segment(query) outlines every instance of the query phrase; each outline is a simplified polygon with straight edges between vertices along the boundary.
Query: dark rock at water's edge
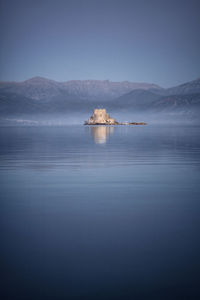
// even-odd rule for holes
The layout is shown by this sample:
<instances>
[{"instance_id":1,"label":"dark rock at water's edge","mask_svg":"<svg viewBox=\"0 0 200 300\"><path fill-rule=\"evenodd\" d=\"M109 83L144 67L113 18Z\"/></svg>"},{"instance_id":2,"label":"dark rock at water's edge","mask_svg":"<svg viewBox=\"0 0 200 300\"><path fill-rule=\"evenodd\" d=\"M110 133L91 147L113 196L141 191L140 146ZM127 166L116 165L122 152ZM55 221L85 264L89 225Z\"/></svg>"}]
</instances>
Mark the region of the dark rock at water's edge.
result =
<instances>
[{"instance_id":1,"label":"dark rock at water's edge","mask_svg":"<svg viewBox=\"0 0 200 300\"><path fill-rule=\"evenodd\" d=\"M147 125L147 123L145 122L128 122L127 124L125 123L123 124L122 122L122 125Z\"/></svg>"},{"instance_id":2,"label":"dark rock at water's edge","mask_svg":"<svg viewBox=\"0 0 200 300\"><path fill-rule=\"evenodd\" d=\"M122 122L118 123L120 122L115 122L114 124L104 123L92 123L92 124L87 122L86 120L84 124L85 125L90 125L92 126L99 125L97 126L101 125L105 126L106 125L110 126L111 125L147 125L147 123L145 122L128 122L124 123Z\"/></svg>"},{"instance_id":3,"label":"dark rock at water's edge","mask_svg":"<svg viewBox=\"0 0 200 300\"><path fill-rule=\"evenodd\" d=\"M93 114L87 121L85 121L84 125L147 125L147 123L143 122L118 122L113 118L110 117L108 113L107 115L106 109L94 109Z\"/></svg>"}]
</instances>

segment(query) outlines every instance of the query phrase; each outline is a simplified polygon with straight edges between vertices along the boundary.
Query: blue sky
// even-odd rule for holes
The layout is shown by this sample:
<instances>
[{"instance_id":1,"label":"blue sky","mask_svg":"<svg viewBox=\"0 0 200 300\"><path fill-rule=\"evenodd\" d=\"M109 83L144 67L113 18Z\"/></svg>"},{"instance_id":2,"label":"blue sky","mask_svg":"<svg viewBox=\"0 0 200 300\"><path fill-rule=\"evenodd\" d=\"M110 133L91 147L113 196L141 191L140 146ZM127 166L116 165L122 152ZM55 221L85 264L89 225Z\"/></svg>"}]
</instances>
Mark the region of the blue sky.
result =
<instances>
[{"instance_id":1,"label":"blue sky","mask_svg":"<svg viewBox=\"0 0 200 300\"><path fill-rule=\"evenodd\" d=\"M0 0L0 36L1 40L0 57L0 80L6 81L8 80L21 81L36 76L41 76L60 81L65 81L75 79L96 79L118 81L150 82L159 84L164 87L180 84L200 77L200 20L199 16L200 6L200 1L194 0L170 0L166 1L160 0L98 0L56 0L33 0Z\"/></svg>"}]
</instances>

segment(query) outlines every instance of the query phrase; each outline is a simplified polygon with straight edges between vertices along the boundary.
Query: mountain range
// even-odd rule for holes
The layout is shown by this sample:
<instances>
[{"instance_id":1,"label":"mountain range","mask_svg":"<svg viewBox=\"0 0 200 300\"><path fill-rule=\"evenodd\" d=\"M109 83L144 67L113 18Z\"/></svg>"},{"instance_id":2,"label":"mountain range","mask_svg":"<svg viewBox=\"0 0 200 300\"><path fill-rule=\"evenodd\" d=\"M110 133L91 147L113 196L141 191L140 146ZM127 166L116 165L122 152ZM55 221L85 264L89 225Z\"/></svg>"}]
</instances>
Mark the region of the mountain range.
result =
<instances>
[{"instance_id":1,"label":"mountain range","mask_svg":"<svg viewBox=\"0 0 200 300\"><path fill-rule=\"evenodd\" d=\"M122 82L114 82L107 80L102 81L100 80L75 80L64 82L59 82L52 80L40 77L35 77L30 79L23 82L0 82L0 90L6 92L22 95L31 99L40 100L48 100L54 97L57 97L65 95L66 97L73 96L84 99L101 100L106 100L118 97L131 91L135 89L142 89L146 90L151 89L157 89L161 88L158 85L145 83L135 83L126 81Z\"/></svg>"},{"instance_id":2,"label":"mountain range","mask_svg":"<svg viewBox=\"0 0 200 300\"><path fill-rule=\"evenodd\" d=\"M181 85L166 89L152 83L137 83L125 81L121 82L114 82L107 80L75 80L64 82L60 82L40 77L35 77L22 82L0 82L0 120L11 119L15 117L25 116L35 118L39 115L44 117L48 115L62 115L75 112L80 113L90 114L95 107L106 107L110 112L137 113L153 113L156 117L161 113L174 118L180 115L191 119L198 120L200 109L200 78L193 81L188 82Z\"/></svg>"}]
</instances>

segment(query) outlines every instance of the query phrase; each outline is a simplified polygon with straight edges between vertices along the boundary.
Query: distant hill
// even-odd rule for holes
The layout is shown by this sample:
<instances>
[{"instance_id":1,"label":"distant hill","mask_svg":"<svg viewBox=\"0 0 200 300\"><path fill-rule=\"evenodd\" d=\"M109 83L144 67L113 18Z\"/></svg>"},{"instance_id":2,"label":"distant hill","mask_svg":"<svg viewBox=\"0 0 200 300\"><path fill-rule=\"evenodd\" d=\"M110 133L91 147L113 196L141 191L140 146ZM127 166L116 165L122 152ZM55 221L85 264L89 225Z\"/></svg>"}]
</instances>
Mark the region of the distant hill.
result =
<instances>
[{"instance_id":1,"label":"distant hill","mask_svg":"<svg viewBox=\"0 0 200 300\"><path fill-rule=\"evenodd\" d=\"M171 112L180 114L184 115L185 114L198 114L199 117L200 109L200 93L195 93L197 94L174 95L166 96L160 98L156 101L154 101L152 105L152 109L153 111L164 112L166 113Z\"/></svg>"},{"instance_id":2,"label":"distant hill","mask_svg":"<svg viewBox=\"0 0 200 300\"><path fill-rule=\"evenodd\" d=\"M200 78L197 79L180 85L165 89L163 88L157 89L153 88L151 89L150 87L149 91L150 91L153 93L160 95L178 95L195 94L200 93Z\"/></svg>"},{"instance_id":3,"label":"distant hill","mask_svg":"<svg viewBox=\"0 0 200 300\"><path fill-rule=\"evenodd\" d=\"M161 97L160 95L147 90L138 89L130 92L115 99L109 103L108 104L110 107L115 108L133 110L131 109L138 110L146 110L152 107L152 104Z\"/></svg>"},{"instance_id":4,"label":"distant hill","mask_svg":"<svg viewBox=\"0 0 200 300\"><path fill-rule=\"evenodd\" d=\"M109 108L121 109L125 111L153 112L155 113L159 112L170 113L174 112L175 113L184 115L185 114L194 114L195 116L199 115L200 111L200 79L189 82L179 86L167 89L160 89L138 90L134 90L128 93L121 96L109 103Z\"/></svg>"},{"instance_id":5,"label":"distant hill","mask_svg":"<svg viewBox=\"0 0 200 300\"><path fill-rule=\"evenodd\" d=\"M169 95L183 95L192 94L196 94L200 93L200 78L197 79L183 84L170 88L166 89L166 94Z\"/></svg>"}]
</instances>

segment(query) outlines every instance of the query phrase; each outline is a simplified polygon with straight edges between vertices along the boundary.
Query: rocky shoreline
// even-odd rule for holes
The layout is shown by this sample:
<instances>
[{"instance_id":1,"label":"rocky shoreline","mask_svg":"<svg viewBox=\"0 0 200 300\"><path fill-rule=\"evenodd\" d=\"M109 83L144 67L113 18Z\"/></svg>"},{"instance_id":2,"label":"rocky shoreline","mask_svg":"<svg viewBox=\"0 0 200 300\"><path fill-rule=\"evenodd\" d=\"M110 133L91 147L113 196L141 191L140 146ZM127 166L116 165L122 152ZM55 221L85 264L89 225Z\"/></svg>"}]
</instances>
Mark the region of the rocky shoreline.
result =
<instances>
[{"instance_id":1,"label":"rocky shoreline","mask_svg":"<svg viewBox=\"0 0 200 300\"><path fill-rule=\"evenodd\" d=\"M100 125L108 126L113 125L147 125L147 123L143 122L123 122L125 123L121 122L115 122L111 124L109 123L103 122L105 123L94 122L90 123L87 121L85 121L84 125L94 126L97 125L99 126Z\"/></svg>"}]
</instances>

